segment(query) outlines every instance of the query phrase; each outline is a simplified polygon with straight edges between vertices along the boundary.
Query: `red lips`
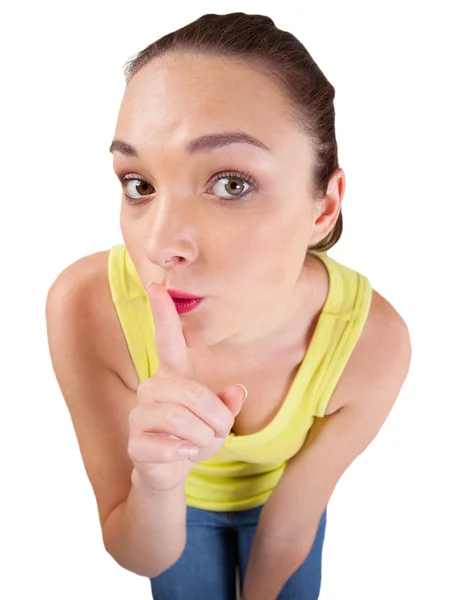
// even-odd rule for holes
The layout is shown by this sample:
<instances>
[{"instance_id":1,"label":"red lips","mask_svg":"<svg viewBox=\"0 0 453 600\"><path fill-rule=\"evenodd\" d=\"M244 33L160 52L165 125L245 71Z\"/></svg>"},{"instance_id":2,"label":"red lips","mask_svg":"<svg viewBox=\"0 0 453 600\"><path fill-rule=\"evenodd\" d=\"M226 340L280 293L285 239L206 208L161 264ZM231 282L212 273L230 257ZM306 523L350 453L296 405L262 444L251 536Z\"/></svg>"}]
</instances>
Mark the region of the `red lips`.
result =
<instances>
[{"instance_id":1,"label":"red lips","mask_svg":"<svg viewBox=\"0 0 453 600\"><path fill-rule=\"evenodd\" d=\"M178 290L172 289L167 289L168 294L170 295L173 300L177 299L188 300L197 300L201 299L201 297Z\"/></svg>"}]
</instances>

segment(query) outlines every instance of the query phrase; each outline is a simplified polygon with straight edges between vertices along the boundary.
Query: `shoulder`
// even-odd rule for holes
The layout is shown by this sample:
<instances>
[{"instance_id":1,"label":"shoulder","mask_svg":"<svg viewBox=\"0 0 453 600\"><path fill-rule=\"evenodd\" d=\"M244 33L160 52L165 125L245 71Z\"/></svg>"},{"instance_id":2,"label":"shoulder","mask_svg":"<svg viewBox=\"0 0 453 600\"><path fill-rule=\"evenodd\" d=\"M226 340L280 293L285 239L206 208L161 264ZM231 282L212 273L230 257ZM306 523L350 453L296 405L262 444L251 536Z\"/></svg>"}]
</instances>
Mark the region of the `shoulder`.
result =
<instances>
[{"instance_id":1,"label":"shoulder","mask_svg":"<svg viewBox=\"0 0 453 600\"><path fill-rule=\"evenodd\" d=\"M60 332L59 337L69 336L86 349L96 355L106 367L120 375L124 359L128 354L127 347L111 295L108 277L108 267L109 249L82 257L64 269L55 279L48 292L46 302L46 318L48 330L51 328Z\"/></svg>"},{"instance_id":2,"label":"shoulder","mask_svg":"<svg viewBox=\"0 0 453 600\"><path fill-rule=\"evenodd\" d=\"M85 297L84 295L87 291L92 289L95 282L104 286L108 278L107 268L108 262L109 250L104 250L88 255L76 260L60 272L50 287L48 295L64 294L65 297Z\"/></svg>"},{"instance_id":3,"label":"shoulder","mask_svg":"<svg viewBox=\"0 0 453 600\"><path fill-rule=\"evenodd\" d=\"M108 286L108 275L107 268L109 251L101 251L78 259L63 270L55 279L48 292L46 304L46 311L52 310L52 314L58 313L68 316L75 313L80 317L93 324L93 315L98 312L103 312L95 310L100 303L105 305L106 293Z\"/></svg>"},{"instance_id":4,"label":"shoulder","mask_svg":"<svg viewBox=\"0 0 453 600\"><path fill-rule=\"evenodd\" d=\"M411 354L411 346L410 333L407 324L401 315L386 298L373 289L369 315L365 327L363 338L360 342L360 349L366 352L368 359L374 364L378 365L390 361L398 368L405 370L409 365ZM387 359L383 355L387 353Z\"/></svg>"},{"instance_id":5,"label":"shoulder","mask_svg":"<svg viewBox=\"0 0 453 600\"><path fill-rule=\"evenodd\" d=\"M369 313L361 335L352 354L348 366L349 376L348 397L344 400L347 405L361 404L367 401L366 398L380 397L382 402L393 403L409 371L412 353L412 348L409 330L404 319L390 302L383 296L373 289Z\"/></svg>"}]
</instances>

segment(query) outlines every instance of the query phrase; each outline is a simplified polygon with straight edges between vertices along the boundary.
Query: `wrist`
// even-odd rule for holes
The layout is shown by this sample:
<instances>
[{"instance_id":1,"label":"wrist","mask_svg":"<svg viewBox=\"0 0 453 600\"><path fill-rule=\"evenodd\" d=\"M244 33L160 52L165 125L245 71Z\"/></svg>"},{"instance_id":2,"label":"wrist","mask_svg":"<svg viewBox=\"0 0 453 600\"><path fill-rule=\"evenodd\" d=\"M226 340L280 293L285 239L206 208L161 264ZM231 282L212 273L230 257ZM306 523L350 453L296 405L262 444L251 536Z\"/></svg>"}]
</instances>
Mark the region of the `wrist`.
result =
<instances>
[{"instance_id":1,"label":"wrist","mask_svg":"<svg viewBox=\"0 0 453 600\"><path fill-rule=\"evenodd\" d=\"M173 496L179 493L185 495L185 481L181 482L174 486L169 488L165 488L159 489L150 484L145 475L141 474L134 466L131 476L131 481L133 486L139 491L148 495L157 496L164 496L164 497L169 495Z\"/></svg>"}]
</instances>

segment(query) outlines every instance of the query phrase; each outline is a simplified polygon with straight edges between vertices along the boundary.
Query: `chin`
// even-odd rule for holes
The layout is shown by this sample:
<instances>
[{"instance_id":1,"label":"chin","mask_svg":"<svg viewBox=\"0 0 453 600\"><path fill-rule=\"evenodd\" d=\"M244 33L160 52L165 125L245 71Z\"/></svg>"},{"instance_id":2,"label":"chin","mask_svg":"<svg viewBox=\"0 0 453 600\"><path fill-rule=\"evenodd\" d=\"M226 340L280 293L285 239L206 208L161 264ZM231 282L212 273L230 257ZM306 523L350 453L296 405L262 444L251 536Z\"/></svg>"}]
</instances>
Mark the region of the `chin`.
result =
<instances>
[{"instance_id":1,"label":"chin","mask_svg":"<svg viewBox=\"0 0 453 600\"><path fill-rule=\"evenodd\" d=\"M211 327L205 323L200 322L196 324L192 322L186 324L181 318L182 332L186 342L187 348L194 349L201 349L216 345L224 340L226 336L219 331L213 326Z\"/></svg>"},{"instance_id":2,"label":"chin","mask_svg":"<svg viewBox=\"0 0 453 600\"><path fill-rule=\"evenodd\" d=\"M213 334L209 335L209 329L205 325L199 324L190 323L190 324L184 322L184 318L181 319L182 332L188 348L202 348L208 346L211 342L212 335Z\"/></svg>"}]
</instances>

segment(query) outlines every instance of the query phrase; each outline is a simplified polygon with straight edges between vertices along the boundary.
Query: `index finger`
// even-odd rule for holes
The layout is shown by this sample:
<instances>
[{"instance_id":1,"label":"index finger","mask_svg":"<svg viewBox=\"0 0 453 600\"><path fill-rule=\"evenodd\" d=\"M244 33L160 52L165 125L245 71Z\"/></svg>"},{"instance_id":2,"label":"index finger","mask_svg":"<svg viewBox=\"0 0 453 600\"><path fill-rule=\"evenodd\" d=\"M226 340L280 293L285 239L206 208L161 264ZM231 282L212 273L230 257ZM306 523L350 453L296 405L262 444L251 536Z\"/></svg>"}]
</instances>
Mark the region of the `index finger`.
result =
<instances>
[{"instance_id":1,"label":"index finger","mask_svg":"<svg viewBox=\"0 0 453 600\"><path fill-rule=\"evenodd\" d=\"M158 356L160 364L164 370L168 370L183 375L187 375L189 368L187 345L182 330L179 315L172 299L164 287L154 281L147 286L147 290L150 301L153 320L156 346Z\"/></svg>"}]
</instances>

